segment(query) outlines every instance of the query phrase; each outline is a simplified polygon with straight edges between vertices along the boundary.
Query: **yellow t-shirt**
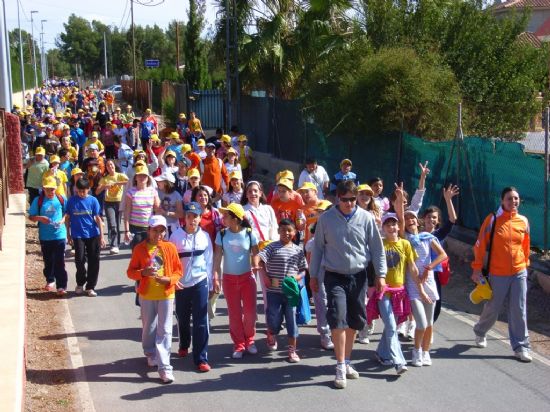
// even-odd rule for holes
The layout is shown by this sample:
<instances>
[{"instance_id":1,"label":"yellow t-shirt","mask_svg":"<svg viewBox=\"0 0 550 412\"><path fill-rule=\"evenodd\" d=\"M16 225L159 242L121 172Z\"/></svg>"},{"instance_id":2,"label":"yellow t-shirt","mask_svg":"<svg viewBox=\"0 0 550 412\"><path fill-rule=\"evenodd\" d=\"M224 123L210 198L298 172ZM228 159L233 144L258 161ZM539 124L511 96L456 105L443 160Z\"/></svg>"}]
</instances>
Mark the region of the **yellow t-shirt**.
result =
<instances>
[{"instance_id":1,"label":"yellow t-shirt","mask_svg":"<svg viewBox=\"0 0 550 412\"><path fill-rule=\"evenodd\" d=\"M245 146L242 148L239 147L239 162L241 166L241 169L244 170L248 168L249 167L249 163L248 159L252 156L252 151L249 146Z\"/></svg>"},{"instance_id":2,"label":"yellow t-shirt","mask_svg":"<svg viewBox=\"0 0 550 412\"><path fill-rule=\"evenodd\" d=\"M53 169L49 169L43 174L42 179L42 183L48 176L52 176L55 178L57 185L56 194L67 197L66 192L66 183L69 181L65 172L59 169L56 170L55 175L52 170Z\"/></svg>"},{"instance_id":3,"label":"yellow t-shirt","mask_svg":"<svg viewBox=\"0 0 550 412\"><path fill-rule=\"evenodd\" d=\"M84 147L87 151L87 147L92 144L94 143L98 146L99 152L104 151L104 146L102 142L98 139L94 142L89 139L84 143Z\"/></svg>"},{"instance_id":4,"label":"yellow t-shirt","mask_svg":"<svg viewBox=\"0 0 550 412\"><path fill-rule=\"evenodd\" d=\"M400 287L404 285L406 269L410 262L415 262L418 256L416 252L408 240L400 239L394 242L384 239L383 242L385 251L387 266L386 283L391 287Z\"/></svg>"},{"instance_id":5,"label":"yellow t-shirt","mask_svg":"<svg viewBox=\"0 0 550 412\"><path fill-rule=\"evenodd\" d=\"M78 152L75 147L71 146L69 146L68 151L68 156L70 161L74 161L78 160Z\"/></svg>"},{"instance_id":6,"label":"yellow t-shirt","mask_svg":"<svg viewBox=\"0 0 550 412\"><path fill-rule=\"evenodd\" d=\"M189 120L188 125L191 131L193 132L197 130L203 131L202 130L202 128L200 120L198 118L194 118L196 119Z\"/></svg>"},{"instance_id":7,"label":"yellow t-shirt","mask_svg":"<svg viewBox=\"0 0 550 412\"><path fill-rule=\"evenodd\" d=\"M110 188L106 189L105 196L105 201L110 202L121 202L123 193L124 185L114 185ZM124 182L128 182L128 177L122 173L115 172L114 176L107 175L102 178L99 183L100 185L107 184L112 184Z\"/></svg>"},{"instance_id":8,"label":"yellow t-shirt","mask_svg":"<svg viewBox=\"0 0 550 412\"><path fill-rule=\"evenodd\" d=\"M176 297L175 296L175 292L167 296L165 295L166 285L161 284L156 281L152 276L148 281L148 286L146 292L140 295L143 299L148 300L164 300ZM147 248L152 261L154 266L158 267L157 271L159 277L164 275L164 258L161 249L154 245L147 243Z\"/></svg>"}]
</instances>

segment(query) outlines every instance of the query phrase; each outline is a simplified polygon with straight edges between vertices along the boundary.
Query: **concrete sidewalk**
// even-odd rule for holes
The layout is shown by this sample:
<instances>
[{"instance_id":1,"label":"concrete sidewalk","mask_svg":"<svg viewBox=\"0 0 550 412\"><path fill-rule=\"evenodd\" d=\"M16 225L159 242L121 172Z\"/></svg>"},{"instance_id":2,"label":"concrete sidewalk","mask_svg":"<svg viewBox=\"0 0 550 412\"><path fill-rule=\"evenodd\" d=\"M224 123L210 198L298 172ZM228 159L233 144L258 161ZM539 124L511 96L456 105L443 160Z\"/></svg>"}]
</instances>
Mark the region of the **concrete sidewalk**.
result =
<instances>
[{"instance_id":1,"label":"concrete sidewalk","mask_svg":"<svg viewBox=\"0 0 550 412\"><path fill-rule=\"evenodd\" d=\"M2 313L2 321L0 325L0 347L2 347L2 362L0 362L0 398L2 402L0 409L7 411L21 411L23 407L25 372L24 350L25 344L25 262L26 194L11 194L9 198L9 207L6 214L6 223L3 231L2 240L3 249L0 253L0 313Z\"/></svg>"}]
</instances>

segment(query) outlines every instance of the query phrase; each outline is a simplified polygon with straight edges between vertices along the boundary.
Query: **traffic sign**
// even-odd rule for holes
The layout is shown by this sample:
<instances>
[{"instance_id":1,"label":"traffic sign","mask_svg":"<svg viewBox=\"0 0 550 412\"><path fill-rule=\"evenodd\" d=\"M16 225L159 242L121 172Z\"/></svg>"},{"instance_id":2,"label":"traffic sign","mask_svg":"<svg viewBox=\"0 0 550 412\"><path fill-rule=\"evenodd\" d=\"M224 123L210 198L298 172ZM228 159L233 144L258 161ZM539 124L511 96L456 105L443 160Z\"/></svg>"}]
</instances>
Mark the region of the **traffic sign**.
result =
<instances>
[{"instance_id":1,"label":"traffic sign","mask_svg":"<svg viewBox=\"0 0 550 412\"><path fill-rule=\"evenodd\" d=\"M160 67L160 60L156 59L146 59L145 62L145 67L149 68L153 68Z\"/></svg>"}]
</instances>

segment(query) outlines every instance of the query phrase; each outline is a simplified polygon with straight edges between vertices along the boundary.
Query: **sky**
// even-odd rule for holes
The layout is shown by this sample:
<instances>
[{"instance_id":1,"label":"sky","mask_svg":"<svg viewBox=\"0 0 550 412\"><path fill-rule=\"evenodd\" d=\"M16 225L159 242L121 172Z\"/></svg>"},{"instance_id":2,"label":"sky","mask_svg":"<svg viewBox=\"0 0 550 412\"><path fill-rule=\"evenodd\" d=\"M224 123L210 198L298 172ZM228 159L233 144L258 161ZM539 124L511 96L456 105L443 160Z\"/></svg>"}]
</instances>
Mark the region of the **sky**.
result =
<instances>
[{"instance_id":1,"label":"sky","mask_svg":"<svg viewBox=\"0 0 550 412\"><path fill-rule=\"evenodd\" d=\"M48 20L43 23L45 48L47 49L55 48L55 40L64 29L63 24L67 22L69 16L73 13L90 21L98 20L107 25L112 25L128 29L130 25L130 0L19 0L23 11L20 10L21 28L31 33L30 11L35 10L39 12L33 14L34 24L34 38L40 42L41 20ZM152 25L156 24L163 29L167 27L169 22L175 19L187 22L187 13L189 6L189 0L136 0L142 3L163 3L157 6L151 7L140 5L134 0L134 18L136 25ZM17 14L17 6L18 0L5 0L7 26L10 31L18 27ZM214 25L216 12L213 0L206 0L206 26Z\"/></svg>"}]
</instances>

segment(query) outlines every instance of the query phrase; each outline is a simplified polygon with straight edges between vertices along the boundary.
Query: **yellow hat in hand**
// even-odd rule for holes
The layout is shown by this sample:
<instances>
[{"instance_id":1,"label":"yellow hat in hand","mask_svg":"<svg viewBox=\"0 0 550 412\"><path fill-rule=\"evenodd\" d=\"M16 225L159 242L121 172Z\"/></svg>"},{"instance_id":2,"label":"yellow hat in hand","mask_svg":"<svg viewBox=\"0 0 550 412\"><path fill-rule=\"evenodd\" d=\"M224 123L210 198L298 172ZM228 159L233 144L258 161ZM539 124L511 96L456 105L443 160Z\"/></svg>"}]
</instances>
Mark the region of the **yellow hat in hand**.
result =
<instances>
[{"instance_id":1,"label":"yellow hat in hand","mask_svg":"<svg viewBox=\"0 0 550 412\"><path fill-rule=\"evenodd\" d=\"M477 284L473 291L470 293L469 297L472 303L477 304L481 303L484 300L490 300L492 297L492 290L487 280L483 279L481 283Z\"/></svg>"}]
</instances>

